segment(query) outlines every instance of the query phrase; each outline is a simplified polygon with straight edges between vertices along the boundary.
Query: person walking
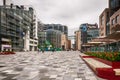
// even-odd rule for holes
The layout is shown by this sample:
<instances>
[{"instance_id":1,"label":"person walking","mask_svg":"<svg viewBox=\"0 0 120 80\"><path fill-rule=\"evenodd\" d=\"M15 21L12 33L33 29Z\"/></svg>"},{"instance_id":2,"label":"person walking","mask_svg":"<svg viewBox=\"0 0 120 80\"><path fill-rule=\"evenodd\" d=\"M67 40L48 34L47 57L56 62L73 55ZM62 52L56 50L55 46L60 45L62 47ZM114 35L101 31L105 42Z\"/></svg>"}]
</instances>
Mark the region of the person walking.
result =
<instances>
[{"instance_id":1,"label":"person walking","mask_svg":"<svg viewBox=\"0 0 120 80\"><path fill-rule=\"evenodd\" d=\"M52 51L53 52L56 50L53 48Z\"/></svg>"},{"instance_id":2,"label":"person walking","mask_svg":"<svg viewBox=\"0 0 120 80\"><path fill-rule=\"evenodd\" d=\"M39 48L38 51L38 55L40 51L40 50Z\"/></svg>"},{"instance_id":3,"label":"person walking","mask_svg":"<svg viewBox=\"0 0 120 80\"><path fill-rule=\"evenodd\" d=\"M42 53L44 53L44 49L42 49Z\"/></svg>"}]
</instances>

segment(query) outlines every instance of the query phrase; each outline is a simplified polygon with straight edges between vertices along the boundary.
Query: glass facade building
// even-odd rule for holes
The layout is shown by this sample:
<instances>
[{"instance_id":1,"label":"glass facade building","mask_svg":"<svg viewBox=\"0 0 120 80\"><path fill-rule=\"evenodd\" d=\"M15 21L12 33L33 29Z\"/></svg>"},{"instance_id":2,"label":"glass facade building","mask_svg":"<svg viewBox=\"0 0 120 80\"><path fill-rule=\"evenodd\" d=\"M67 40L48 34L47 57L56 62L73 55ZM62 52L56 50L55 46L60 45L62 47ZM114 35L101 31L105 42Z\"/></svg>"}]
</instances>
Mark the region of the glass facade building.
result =
<instances>
[{"instance_id":1,"label":"glass facade building","mask_svg":"<svg viewBox=\"0 0 120 80\"><path fill-rule=\"evenodd\" d=\"M87 24L81 24L79 28L81 32L81 40L82 44L87 43Z\"/></svg>"},{"instance_id":2,"label":"glass facade building","mask_svg":"<svg viewBox=\"0 0 120 80\"><path fill-rule=\"evenodd\" d=\"M44 30L51 29L57 30L62 32L67 35L65 36L68 36L68 27L64 25L58 24L45 24Z\"/></svg>"},{"instance_id":3,"label":"glass facade building","mask_svg":"<svg viewBox=\"0 0 120 80\"><path fill-rule=\"evenodd\" d=\"M82 46L87 43L93 39L99 37L99 29L97 24L92 24L84 23L86 24L81 24L79 28L81 32L80 38L81 40L81 44L80 42L81 46L81 51L86 51L86 46Z\"/></svg>"},{"instance_id":4,"label":"glass facade building","mask_svg":"<svg viewBox=\"0 0 120 80\"><path fill-rule=\"evenodd\" d=\"M87 32L87 42L91 41L93 38L97 38L99 35L99 29L89 29Z\"/></svg>"},{"instance_id":5,"label":"glass facade building","mask_svg":"<svg viewBox=\"0 0 120 80\"><path fill-rule=\"evenodd\" d=\"M38 31L38 36L39 40L38 38L39 42L38 40L39 45L44 45L44 44L47 39L46 40L47 36L46 31L40 31L39 33Z\"/></svg>"},{"instance_id":6,"label":"glass facade building","mask_svg":"<svg viewBox=\"0 0 120 80\"><path fill-rule=\"evenodd\" d=\"M11 4L11 5L0 6L0 51L2 51L6 49L10 50L8 49L10 49L14 51L20 51L24 49L24 41L25 41L24 37L27 33L28 30L30 33L30 38L32 38L36 35L32 34L34 33L34 27L35 23L34 25L33 12L33 8L31 7L27 8L29 9L24 9L24 6L19 6Z\"/></svg>"},{"instance_id":7,"label":"glass facade building","mask_svg":"<svg viewBox=\"0 0 120 80\"><path fill-rule=\"evenodd\" d=\"M109 0L109 3L110 13L111 17L119 8L120 10L120 0Z\"/></svg>"},{"instance_id":8,"label":"glass facade building","mask_svg":"<svg viewBox=\"0 0 120 80\"><path fill-rule=\"evenodd\" d=\"M99 36L99 29L97 24L92 24L84 23L86 24L81 24L79 28L81 32L81 38L82 44L86 43L94 38L95 38Z\"/></svg>"},{"instance_id":9,"label":"glass facade building","mask_svg":"<svg viewBox=\"0 0 120 80\"><path fill-rule=\"evenodd\" d=\"M61 48L61 35L62 35L61 31L50 29L44 31L46 31L46 38L50 43L54 45L55 48Z\"/></svg>"}]
</instances>

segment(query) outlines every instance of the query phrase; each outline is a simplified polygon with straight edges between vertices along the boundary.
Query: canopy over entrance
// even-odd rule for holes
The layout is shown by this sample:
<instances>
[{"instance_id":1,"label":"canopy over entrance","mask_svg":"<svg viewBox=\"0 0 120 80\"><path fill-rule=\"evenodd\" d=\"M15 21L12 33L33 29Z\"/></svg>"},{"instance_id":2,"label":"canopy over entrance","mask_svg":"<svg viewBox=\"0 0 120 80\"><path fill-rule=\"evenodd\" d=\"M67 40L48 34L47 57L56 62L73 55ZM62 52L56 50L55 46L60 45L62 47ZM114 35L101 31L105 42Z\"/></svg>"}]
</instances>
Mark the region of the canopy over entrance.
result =
<instances>
[{"instance_id":1,"label":"canopy over entrance","mask_svg":"<svg viewBox=\"0 0 120 80\"><path fill-rule=\"evenodd\" d=\"M99 42L106 43L115 42L117 40L113 39L109 39L105 37L97 37L99 38L95 38L91 41L94 42Z\"/></svg>"},{"instance_id":2,"label":"canopy over entrance","mask_svg":"<svg viewBox=\"0 0 120 80\"><path fill-rule=\"evenodd\" d=\"M97 45L95 46L102 44L102 42L89 42L82 45L84 47L94 46Z\"/></svg>"},{"instance_id":3,"label":"canopy over entrance","mask_svg":"<svg viewBox=\"0 0 120 80\"><path fill-rule=\"evenodd\" d=\"M95 38L89 42L82 45L83 47L87 46L85 47L90 46L97 46L103 44L107 44L118 41L114 39L109 39L105 37L97 37L99 38Z\"/></svg>"},{"instance_id":4,"label":"canopy over entrance","mask_svg":"<svg viewBox=\"0 0 120 80\"><path fill-rule=\"evenodd\" d=\"M106 39L113 39L118 41L119 39L120 41L120 31L117 31L107 36Z\"/></svg>"}]
</instances>

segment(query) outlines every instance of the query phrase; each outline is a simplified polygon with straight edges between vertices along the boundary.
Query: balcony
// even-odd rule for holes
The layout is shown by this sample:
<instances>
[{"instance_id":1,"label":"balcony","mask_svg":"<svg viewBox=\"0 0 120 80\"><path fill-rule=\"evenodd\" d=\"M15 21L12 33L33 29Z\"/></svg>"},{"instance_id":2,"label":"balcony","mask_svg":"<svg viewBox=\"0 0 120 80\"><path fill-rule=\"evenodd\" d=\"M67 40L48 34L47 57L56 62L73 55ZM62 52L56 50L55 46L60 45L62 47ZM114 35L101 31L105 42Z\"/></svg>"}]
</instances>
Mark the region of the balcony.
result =
<instances>
[{"instance_id":1,"label":"balcony","mask_svg":"<svg viewBox=\"0 0 120 80\"><path fill-rule=\"evenodd\" d=\"M6 30L1 30L1 32L0 33L4 35L7 35Z\"/></svg>"},{"instance_id":2,"label":"balcony","mask_svg":"<svg viewBox=\"0 0 120 80\"><path fill-rule=\"evenodd\" d=\"M120 31L116 31L110 34L105 38L110 39L120 40Z\"/></svg>"},{"instance_id":3,"label":"balcony","mask_svg":"<svg viewBox=\"0 0 120 80\"><path fill-rule=\"evenodd\" d=\"M21 32L20 28L16 28L16 32L18 33Z\"/></svg>"},{"instance_id":4,"label":"balcony","mask_svg":"<svg viewBox=\"0 0 120 80\"><path fill-rule=\"evenodd\" d=\"M13 13L8 10L7 12L7 16L8 15L12 17L14 17L14 13Z\"/></svg>"},{"instance_id":5,"label":"balcony","mask_svg":"<svg viewBox=\"0 0 120 80\"><path fill-rule=\"evenodd\" d=\"M1 30L2 31L6 32L7 31L7 27L3 27L2 25Z\"/></svg>"},{"instance_id":6,"label":"balcony","mask_svg":"<svg viewBox=\"0 0 120 80\"><path fill-rule=\"evenodd\" d=\"M24 19L26 19L30 20L30 18L25 14L23 14Z\"/></svg>"},{"instance_id":7,"label":"balcony","mask_svg":"<svg viewBox=\"0 0 120 80\"><path fill-rule=\"evenodd\" d=\"M111 31L111 33L113 33L117 31L120 31L120 25L118 24L114 24L116 25L112 26Z\"/></svg>"},{"instance_id":8,"label":"balcony","mask_svg":"<svg viewBox=\"0 0 120 80\"><path fill-rule=\"evenodd\" d=\"M12 30L16 31L16 26L8 26L9 29Z\"/></svg>"},{"instance_id":9,"label":"balcony","mask_svg":"<svg viewBox=\"0 0 120 80\"><path fill-rule=\"evenodd\" d=\"M20 37L21 35L20 34L16 34L16 37Z\"/></svg>"},{"instance_id":10,"label":"balcony","mask_svg":"<svg viewBox=\"0 0 120 80\"><path fill-rule=\"evenodd\" d=\"M8 19L8 22L14 24L17 22L13 19Z\"/></svg>"},{"instance_id":11,"label":"balcony","mask_svg":"<svg viewBox=\"0 0 120 80\"><path fill-rule=\"evenodd\" d=\"M1 24L6 24L6 20L1 19Z\"/></svg>"},{"instance_id":12,"label":"balcony","mask_svg":"<svg viewBox=\"0 0 120 80\"><path fill-rule=\"evenodd\" d=\"M22 17L19 15L15 13L14 14L14 18L18 20L22 20Z\"/></svg>"},{"instance_id":13,"label":"balcony","mask_svg":"<svg viewBox=\"0 0 120 80\"><path fill-rule=\"evenodd\" d=\"M21 43L17 40L13 40L12 43Z\"/></svg>"},{"instance_id":14,"label":"balcony","mask_svg":"<svg viewBox=\"0 0 120 80\"><path fill-rule=\"evenodd\" d=\"M27 26L30 24L26 21L23 21L23 24Z\"/></svg>"},{"instance_id":15,"label":"balcony","mask_svg":"<svg viewBox=\"0 0 120 80\"><path fill-rule=\"evenodd\" d=\"M16 33L12 31L7 31L7 35L11 36L16 37Z\"/></svg>"},{"instance_id":16,"label":"balcony","mask_svg":"<svg viewBox=\"0 0 120 80\"><path fill-rule=\"evenodd\" d=\"M7 27L7 24L5 23L1 23L1 27Z\"/></svg>"}]
</instances>

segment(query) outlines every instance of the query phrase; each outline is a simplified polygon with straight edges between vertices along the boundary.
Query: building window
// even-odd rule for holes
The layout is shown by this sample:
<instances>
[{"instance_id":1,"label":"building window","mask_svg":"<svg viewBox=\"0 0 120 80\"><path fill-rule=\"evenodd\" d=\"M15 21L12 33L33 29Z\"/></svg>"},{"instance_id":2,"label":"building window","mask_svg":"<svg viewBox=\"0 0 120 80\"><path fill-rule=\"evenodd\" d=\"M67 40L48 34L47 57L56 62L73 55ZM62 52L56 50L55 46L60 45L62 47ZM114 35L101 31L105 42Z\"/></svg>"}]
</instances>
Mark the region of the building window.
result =
<instances>
[{"instance_id":1,"label":"building window","mask_svg":"<svg viewBox=\"0 0 120 80\"><path fill-rule=\"evenodd\" d=\"M101 19L101 25L105 24L104 23L104 16L102 16Z\"/></svg>"},{"instance_id":2,"label":"building window","mask_svg":"<svg viewBox=\"0 0 120 80\"><path fill-rule=\"evenodd\" d=\"M119 17L119 15L117 15L116 18L116 23L118 23Z\"/></svg>"},{"instance_id":3,"label":"building window","mask_svg":"<svg viewBox=\"0 0 120 80\"><path fill-rule=\"evenodd\" d=\"M115 6L115 0L111 0L111 7L114 8Z\"/></svg>"},{"instance_id":4,"label":"building window","mask_svg":"<svg viewBox=\"0 0 120 80\"><path fill-rule=\"evenodd\" d=\"M113 8L111 9L116 8L120 6L120 0L110 0L110 7Z\"/></svg>"},{"instance_id":5,"label":"building window","mask_svg":"<svg viewBox=\"0 0 120 80\"><path fill-rule=\"evenodd\" d=\"M115 23L115 19L112 19L112 25L116 24Z\"/></svg>"},{"instance_id":6,"label":"building window","mask_svg":"<svg viewBox=\"0 0 120 80\"><path fill-rule=\"evenodd\" d=\"M33 41L30 41L31 44L33 44Z\"/></svg>"},{"instance_id":7,"label":"building window","mask_svg":"<svg viewBox=\"0 0 120 80\"><path fill-rule=\"evenodd\" d=\"M37 44L37 42L34 42L34 44Z\"/></svg>"}]
</instances>

